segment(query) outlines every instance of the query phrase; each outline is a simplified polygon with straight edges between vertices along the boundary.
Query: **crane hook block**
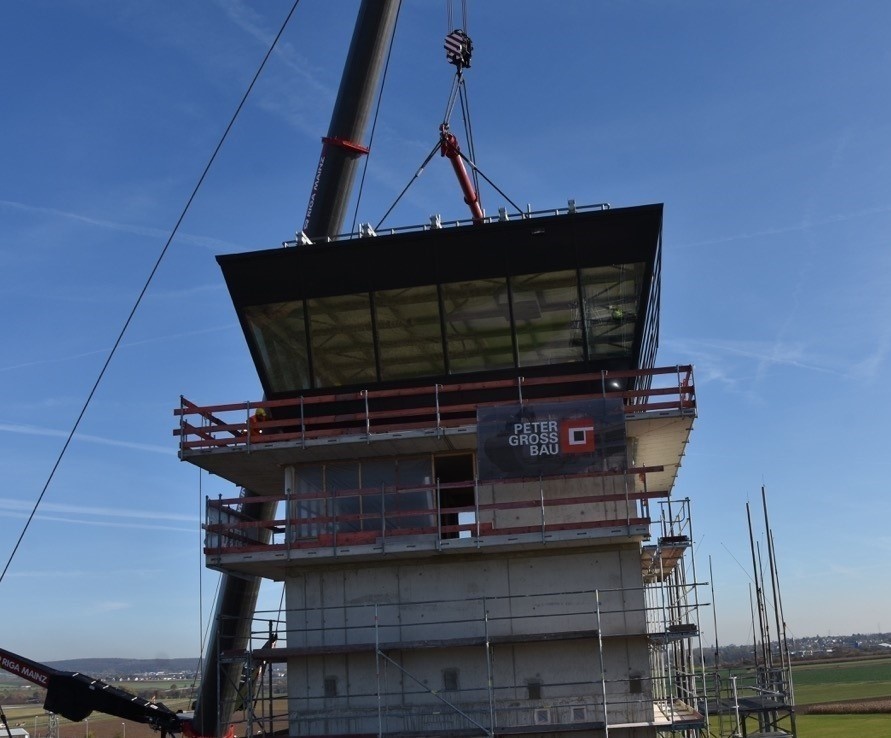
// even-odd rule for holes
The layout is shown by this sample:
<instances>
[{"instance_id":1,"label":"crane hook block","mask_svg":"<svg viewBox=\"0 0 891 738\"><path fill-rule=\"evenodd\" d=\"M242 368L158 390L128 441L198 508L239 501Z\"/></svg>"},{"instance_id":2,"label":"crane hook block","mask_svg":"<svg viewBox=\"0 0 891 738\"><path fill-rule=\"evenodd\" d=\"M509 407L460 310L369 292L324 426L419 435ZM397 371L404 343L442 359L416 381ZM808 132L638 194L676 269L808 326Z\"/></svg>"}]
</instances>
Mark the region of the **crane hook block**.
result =
<instances>
[{"instance_id":1,"label":"crane hook block","mask_svg":"<svg viewBox=\"0 0 891 738\"><path fill-rule=\"evenodd\" d=\"M470 37L461 29L457 29L446 35L444 45L448 62L454 65L460 70L464 68L469 68L472 55L473 47Z\"/></svg>"}]
</instances>

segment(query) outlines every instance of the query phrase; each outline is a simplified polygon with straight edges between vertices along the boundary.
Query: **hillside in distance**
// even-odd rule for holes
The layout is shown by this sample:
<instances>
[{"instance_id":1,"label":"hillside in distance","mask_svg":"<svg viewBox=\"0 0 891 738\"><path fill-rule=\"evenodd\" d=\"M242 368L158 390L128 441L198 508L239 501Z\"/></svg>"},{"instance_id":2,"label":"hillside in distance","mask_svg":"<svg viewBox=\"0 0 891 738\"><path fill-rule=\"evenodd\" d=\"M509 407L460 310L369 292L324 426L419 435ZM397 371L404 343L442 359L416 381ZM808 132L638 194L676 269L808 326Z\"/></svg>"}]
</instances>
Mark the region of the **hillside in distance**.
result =
<instances>
[{"instance_id":1,"label":"hillside in distance","mask_svg":"<svg viewBox=\"0 0 891 738\"><path fill-rule=\"evenodd\" d=\"M180 675L180 678L191 678L198 673L199 658L147 659L107 658L82 658L47 662L47 666L64 671L74 671L98 678L154 677L162 679L169 675Z\"/></svg>"}]
</instances>

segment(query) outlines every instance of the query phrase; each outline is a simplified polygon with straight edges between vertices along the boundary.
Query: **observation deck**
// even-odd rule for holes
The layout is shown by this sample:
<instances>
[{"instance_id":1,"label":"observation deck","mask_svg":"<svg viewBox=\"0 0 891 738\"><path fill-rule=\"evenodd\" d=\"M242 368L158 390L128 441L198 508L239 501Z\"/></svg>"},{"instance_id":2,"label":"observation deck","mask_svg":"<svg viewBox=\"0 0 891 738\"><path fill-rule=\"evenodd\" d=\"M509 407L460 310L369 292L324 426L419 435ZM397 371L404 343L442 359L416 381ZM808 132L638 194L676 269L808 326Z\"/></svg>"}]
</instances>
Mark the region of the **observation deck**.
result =
<instances>
[{"instance_id":1,"label":"observation deck","mask_svg":"<svg viewBox=\"0 0 891 738\"><path fill-rule=\"evenodd\" d=\"M296 398L200 407L183 398L178 410L181 458L252 492L252 496L208 500L206 553L209 565L245 573L267 572L270 565L343 557L418 556L479 551L493 546L521 548L649 538L649 502L670 495L697 411L692 366L533 379L534 387L559 384L562 401L590 399L584 390L593 382L606 387L612 382L647 388L602 393L598 399L618 403L628 443L633 447L633 463L540 476L525 474L522 467L500 478L481 479L470 462L457 469L432 472L427 466L415 475L371 485L345 482L336 488L298 488L283 470L341 463L374 463L381 458L469 458L479 447L479 409L519 407L526 381L502 381L393 390L372 389ZM273 518L258 519L248 511L253 503L269 503L278 510ZM529 412L549 404L546 400L521 401ZM272 420L250 421L259 407L267 409ZM401 401L398 410L386 404L396 396ZM470 393L479 401L462 401ZM507 388L517 395L506 399Z\"/></svg>"}]
</instances>

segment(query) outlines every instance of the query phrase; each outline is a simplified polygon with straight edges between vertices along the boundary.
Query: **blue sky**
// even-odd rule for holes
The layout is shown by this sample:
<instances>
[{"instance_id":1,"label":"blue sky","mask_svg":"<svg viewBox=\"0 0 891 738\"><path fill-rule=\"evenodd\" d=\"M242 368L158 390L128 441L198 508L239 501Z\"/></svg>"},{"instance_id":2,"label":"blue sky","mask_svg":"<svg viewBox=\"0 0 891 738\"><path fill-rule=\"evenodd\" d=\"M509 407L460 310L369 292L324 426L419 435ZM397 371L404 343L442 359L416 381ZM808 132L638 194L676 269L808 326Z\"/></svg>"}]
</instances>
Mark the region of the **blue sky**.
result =
<instances>
[{"instance_id":1,"label":"blue sky","mask_svg":"<svg viewBox=\"0 0 891 738\"><path fill-rule=\"evenodd\" d=\"M698 574L705 581L711 555L722 643L750 639L745 502L752 501L757 534L763 537L759 486L767 484L787 620L793 636L891 630L889 455L885 446L891 329L891 109L890 6L883 1L641 0L539 2L488 0L468 3L476 56L467 75L478 165L514 200L538 208L607 201L616 206L665 202L661 365L695 363L700 414L675 493L692 498ZM291 5L289 0L31 2L0 6L0 63L4 70L0 162L0 309L4 315L0 378L0 553L4 564L116 335L220 135ZM207 618L217 578L201 569L199 524L204 495L231 494L232 488L176 460L173 411L181 393L201 405L259 399L261 390L213 255L276 246L300 228L358 5L354 0L303 0L188 214L88 412L0 589L4 609L1 647L43 660L91 656L174 657L198 654L201 617ZM453 72L442 57L445 3L405 0L358 220L377 222L435 143ZM437 157L386 223L393 226L467 216L449 166ZM491 213L505 202L489 189L483 201ZM276 608L279 591L269 587L260 606Z\"/></svg>"}]
</instances>

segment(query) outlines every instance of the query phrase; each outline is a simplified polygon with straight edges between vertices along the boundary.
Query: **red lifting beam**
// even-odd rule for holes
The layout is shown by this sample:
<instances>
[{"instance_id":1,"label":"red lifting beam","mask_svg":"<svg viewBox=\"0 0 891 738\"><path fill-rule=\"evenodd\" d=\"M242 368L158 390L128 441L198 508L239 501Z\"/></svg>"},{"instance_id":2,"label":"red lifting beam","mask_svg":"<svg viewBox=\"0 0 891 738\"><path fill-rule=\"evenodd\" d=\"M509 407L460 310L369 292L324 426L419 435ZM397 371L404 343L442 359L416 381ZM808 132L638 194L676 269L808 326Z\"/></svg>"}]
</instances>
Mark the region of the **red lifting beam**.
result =
<instances>
[{"instance_id":1,"label":"red lifting beam","mask_svg":"<svg viewBox=\"0 0 891 738\"><path fill-rule=\"evenodd\" d=\"M467 172L462 159L457 139L448 129L447 125L443 124L440 128L441 155L450 159L453 168L455 172L464 195L464 200L470 208L474 223L482 223L484 217L482 209L479 203L479 197Z\"/></svg>"}]
</instances>

